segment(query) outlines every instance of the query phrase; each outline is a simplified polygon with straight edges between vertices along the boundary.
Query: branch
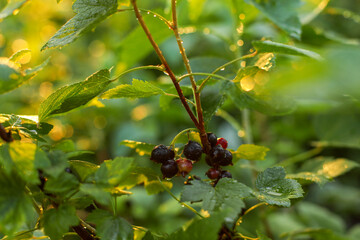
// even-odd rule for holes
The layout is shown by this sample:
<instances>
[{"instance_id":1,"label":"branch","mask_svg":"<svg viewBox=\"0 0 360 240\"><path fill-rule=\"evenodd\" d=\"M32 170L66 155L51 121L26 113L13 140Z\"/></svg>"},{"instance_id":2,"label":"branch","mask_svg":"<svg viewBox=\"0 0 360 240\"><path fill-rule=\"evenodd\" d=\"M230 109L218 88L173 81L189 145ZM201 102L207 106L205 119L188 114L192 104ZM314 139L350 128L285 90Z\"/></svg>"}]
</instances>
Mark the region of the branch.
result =
<instances>
[{"instance_id":1,"label":"branch","mask_svg":"<svg viewBox=\"0 0 360 240\"><path fill-rule=\"evenodd\" d=\"M164 66L165 70L168 74L172 81L176 89L182 103L191 119L194 123L198 130L200 126L198 121L194 114L187 103L179 84L175 76L166 60L159 47L153 38L141 15L139 10L137 6L136 0L131 0L134 10L136 17L144 31L147 37L154 49L160 60Z\"/></svg>"},{"instance_id":2,"label":"branch","mask_svg":"<svg viewBox=\"0 0 360 240\"><path fill-rule=\"evenodd\" d=\"M196 108L198 120L199 125L198 128L200 132L200 136L201 140L204 150L205 153L209 153L211 148L210 144L208 140L205 128L203 116L203 113L201 105L200 93L197 91L197 87L196 82L192 73L191 67L189 63L189 60L186 54L182 39L181 38L178 29L177 17L176 6L176 0L172 0L171 2L172 6L172 14L173 24L172 29L175 35L176 39L180 52L181 55L190 79L193 91L194 99L195 97Z\"/></svg>"}]
</instances>

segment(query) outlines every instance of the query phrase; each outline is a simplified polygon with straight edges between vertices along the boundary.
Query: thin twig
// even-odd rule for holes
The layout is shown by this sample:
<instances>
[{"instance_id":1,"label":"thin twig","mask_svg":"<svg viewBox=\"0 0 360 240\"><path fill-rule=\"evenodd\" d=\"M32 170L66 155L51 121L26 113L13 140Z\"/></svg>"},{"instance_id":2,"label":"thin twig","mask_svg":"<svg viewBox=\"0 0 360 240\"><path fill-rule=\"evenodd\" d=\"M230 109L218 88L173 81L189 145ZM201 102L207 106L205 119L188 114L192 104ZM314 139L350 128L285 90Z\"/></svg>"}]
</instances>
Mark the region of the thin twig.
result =
<instances>
[{"instance_id":1,"label":"thin twig","mask_svg":"<svg viewBox=\"0 0 360 240\"><path fill-rule=\"evenodd\" d=\"M168 192L170 195L172 197L183 206L187 208L193 212L197 215L201 217L202 218L206 218L203 216L193 208L185 203L183 202L179 199L164 185L159 177L158 178L158 179L160 183L166 192Z\"/></svg>"},{"instance_id":2,"label":"thin twig","mask_svg":"<svg viewBox=\"0 0 360 240\"><path fill-rule=\"evenodd\" d=\"M254 52L250 54L246 55L245 55L241 57L234 59L233 60L226 63L222 65L213 71L212 74L214 74L228 66L238 61L249 58L256 56L257 52L257 51ZM212 76L208 76L201 84L198 88L198 90L196 91L200 92L202 91L206 83L211 77Z\"/></svg>"},{"instance_id":3,"label":"thin twig","mask_svg":"<svg viewBox=\"0 0 360 240\"><path fill-rule=\"evenodd\" d=\"M197 115L198 119L199 126L198 127L200 134L201 141L203 146L204 150L205 153L209 153L211 148L210 144L208 140L206 132L201 103L200 92L197 91L197 85L193 75L192 76L192 72L188 57L187 57L183 43L178 30L177 16L176 7L176 0L172 0L171 2L172 6L172 14L173 24L172 28L175 35L178 46L184 63L189 76L193 91L194 99L195 99Z\"/></svg>"},{"instance_id":4,"label":"thin twig","mask_svg":"<svg viewBox=\"0 0 360 240\"><path fill-rule=\"evenodd\" d=\"M161 51L159 47L153 38L140 13L140 11L137 6L136 0L131 0L134 10L136 17L144 31L147 37L154 49L160 60L164 66L166 71L171 79L176 89L182 103L184 107L196 127L199 129L199 123L197 119L187 103L176 77L172 71L164 56Z\"/></svg>"},{"instance_id":5,"label":"thin twig","mask_svg":"<svg viewBox=\"0 0 360 240\"><path fill-rule=\"evenodd\" d=\"M144 12L148 13L146 14L151 14L156 17L157 17L162 21L171 29L172 27L172 25L170 21L169 21L164 17L157 13L147 9L139 8L139 11ZM118 9L117 12L132 11L134 11L134 9L130 8L125 8L123 9Z\"/></svg>"},{"instance_id":6,"label":"thin twig","mask_svg":"<svg viewBox=\"0 0 360 240\"><path fill-rule=\"evenodd\" d=\"M208 73L202 73L196 72L198 73L185 74L179 77L178 78L178 82L182 81L183 79L188 77L192 75L193 76L209 76L217 78L224 80L226 80L230 81L230 79L228 79L220 75Z\"/></svg>"}]
</instances>

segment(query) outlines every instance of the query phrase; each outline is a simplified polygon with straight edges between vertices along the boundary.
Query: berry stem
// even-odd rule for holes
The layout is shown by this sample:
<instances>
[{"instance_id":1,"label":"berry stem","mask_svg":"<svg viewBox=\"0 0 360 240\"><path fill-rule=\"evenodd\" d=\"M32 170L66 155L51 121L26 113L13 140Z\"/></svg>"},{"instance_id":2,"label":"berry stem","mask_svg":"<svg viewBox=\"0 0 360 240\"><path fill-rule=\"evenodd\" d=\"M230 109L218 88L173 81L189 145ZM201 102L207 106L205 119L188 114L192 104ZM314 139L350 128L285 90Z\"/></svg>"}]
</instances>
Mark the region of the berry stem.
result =
<instances>
[{"instance_id":1,"label":"berry stem","mask_svg":"<svg viewBox=\"0 0 360 240\"><path fill-rule=\"evenodd\" d=\"M201 127L197 119L187 103L186 99L183 94L182 90L178 82L176 77L172 71L164 56L161 51L161 50L153 38L145 22L144 21L139 9L138 9L137 5L136 0L131 0L131 2L133 6L136 17L144 31L147 37L154 49L160 60L164 66L165 70L168 74L172 81L176 89L181 101L187 112L194 124L198 129Z\"/></svg>"},{"instance_id":2,"label":"berry stem","mask_svg":"<svg viewBox=\"0 0 360 240\"><path fill-rule=\"evenodd\" d=\"M168 192L170 195L171 196L178 202L183 206L187 208L193 212L197 215L202 218L206 218L203 216L193 208L185 203L183 202L174 195L162 182L162 180L158 177L157 176L158 180L166 192Z\"/></svg>"},{"instance_id":3,"label":"berry stem","mask_svg":"<svg viewBox=\"0 0 360 240\"><path fill-rule=\"evenodd\" d=\"M189 128L184 130L183 130L176 135L173 139L170 144L170 147L171 145L174 150L175 147L175 143L178 138L183 134L187 132L193 131L197 131L197 129L195 128Z\"/></svg>"},{"instance_id":4,"label":"berry stem","mask_svg":"<svg viewBox=\"0 0 360 240\"><path fill-rule=\"evenodd\" d=\"M172 0L171 2L172 6L172 14L173 24L172 29L175 35L176 39L184 64L189 75L190 80L191 82L193 93L195 101L198 120L199 125L197 128L199 129L201 141L204 149L204 152L207 153L210 151L211 147L206 135L205 125L203 115L203 111L202 111L200 94L197 90L197 86L196 82L192 73L191 67L183 45L183 41L180 36L178 29L177 15L176 6L176 0Z\"/></svg>"}]
</instances>

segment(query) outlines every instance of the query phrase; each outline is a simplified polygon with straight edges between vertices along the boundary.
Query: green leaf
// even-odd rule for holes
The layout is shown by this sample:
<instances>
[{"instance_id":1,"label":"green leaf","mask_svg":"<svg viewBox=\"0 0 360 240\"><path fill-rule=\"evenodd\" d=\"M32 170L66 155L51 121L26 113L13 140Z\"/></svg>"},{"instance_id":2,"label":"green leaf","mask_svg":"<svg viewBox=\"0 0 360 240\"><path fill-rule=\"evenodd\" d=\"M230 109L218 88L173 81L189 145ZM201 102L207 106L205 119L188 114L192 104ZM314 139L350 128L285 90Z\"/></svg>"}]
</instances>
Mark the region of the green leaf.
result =
<instances>
[{"instance_id":1,"label":"green leaf","mask_svg":"<svg viewBox=\"0 0 360 240\"><path fill-rule=\"evenodd\" d=\"M75 226L79 223L79 219L76 215L76 211L75 207L66 205L60 205L57 209L53 208L49 210L48 210L44 213L43 222L44 230L45 234L49 236L52 240L62 239L62 236L69 231L70 226Z\"/></svg>"},{"instance_id":2,"label":"green leaf","mask_svg":"<svg viewBox=\"0 0 360 240\"><path fill-rule=\"evenodd\" d=\"M274 116L285 115L291 113L296 109L296 105L294 100L287 97L273 94L268 92L264 92L256 93L252 91L247 92L239 88L238 86L231 82L227 82L222 89L237 107L241 109L247 108L252 109L267 115Z\"/></svg>"},{"instance_id":3,"label":"green leaf","mask_svg":"<svg viewBox=\"0 0 360 240\"><path fill-rule=\"evenodd\" d=\"M160 192L164 191L164 189L163 184L166 188L171 189L173 185L171 181L162 181L162 185L159 181L159 178L163 177L156 173L153 169L145 167L137 166L135 166L127 177L121 184L122 187L130 188L136 186L134 185L143 183L146 190L148 194L156 194Z\"/></svg>"},{"instance_id":4,"label":"green leaf","mask_svg":"<svg viewBox=\"0 0 360 240\"><path fill-rule=\"evenodd\" d=\"M111 202L111 194L102 187L98 185L94 184L86 183L80 185L80 192L87 195L92 197L92 199L93 199L101 204L105 205L106 206L110 204Z\"/></svg>"},{"instance_id":5,"label":"green leaf","mask_svg":"<svg viewBox=\"0 0 360 240\"><path fill-rule=\"evenodd\" d=\"M274 168L269 168L259 174L256 180L256 186L259 192L254 192L254 194L260 201L264 201L270 204L275 205L289 207L291 198L298 198L303 196L303 191L299 183L292 179L285 179L286 174L284 168L280 167L272 167Z\"/></svg>"},{"instance_id":6,"label":"green leaf","mask_svg":"<svg viewBox=\"0 0 360 240\"><path fill-rule=\"evenodd\" d=\"M141 26L139 26L125 37L121 42L119 47L116 51L116 55L120 58L115 62L121 62L125 69L131 67L137 63L152 52L153 48L146 36ZM153 38L159 45L171 36L173 36L173 32L169 29L167 25L165 24L158 18L151 15L144 14L143 17L145 22L151 33ZM138 47L141 46L141 49Z\"/></svg>"},{"instance_id":7,"label":"green leaf","mask_svg":"<svg viewBox=\"0 0 360 240\"><path fill-rule=\"evenodd\" d=\"M193 221L189 227L185 230L181 229L175 232L169 236L168 240L182 240L186 239L197 240L214 240L218 239L218 233L223 223L224 218L228 212L226 211L224 212L216 213L207 218Z\"/></svg>"},{"instance_id":8,"label":"green leaf","mask_svg":"<svg viewBox=\"0 0 360 240\"><path fill-rule=\"evenodd\" d=\"M87 221L96 224L97 235L102 239L121 240L133 240L134 236L133 235L133 230L131 225L126 220L119 216L114 216L109 212L101 209L97 209L92 212L88 215Z\"/></svg>"},{"instance_id":9,"label":"green leaf","mask_svg":"<svg viewBox=\"0 0 360 240\"><path fill-rule=\"evenodd\" d=\"M10 0L8 4L7 4L5 8L4 7L0 13L0 20L5 18L14 14L14 12L23 6L28 0ZM1 11L1 7L0 9Z\"/></svg>"},{"instance_id":10,"label":"green leaf","mask_svg":"<svg viewBox=\"0 0 360 240\"><path fill-rule=\"evenodd\" d=\"M64 172L60 174L57 178L51 177L53 176L48 177L48 179L45 184L45 191L48 192L55 193L63 195L72 191L77 190L79 186L79 182L77 178L72 174L64 171Z\"/></svg>"},{"instance_id":11,"label":"green leaf","mask_svg":"<svg viewBox=\"0 0 360 240\"><path fill-rule=\"evenodd\" d=\"M225 95L217 90L219 89L213 89L211 90L207 89L201 92L201 100L203 112L204 120L206 122L210 121L212 117L216 112L219 107L221 107L225 100L224 96Z\"/></svg>"},{"instance_id":12,"label":"green leaf","mask_svg":"<svg viewBox=\"0 0 360 240\"><path fill-rule=\"evenodd\" d=\"M264 234L260 233L262 232L257 231L257 235L259 240L272 240Z\"/></svg>"},{"instance_id":13,"label":"green leaf","mask_svg":"<svg viewBox=\"0 0 360 240\"><path fill-rule=\"evenodd\" d=\"M21 50L20 50L16 52L11 56L10 56L9 60L13 62L17 62L23 58L26 54L31 53L31 50L27 49L23 49Z\"/></svg>"},{"instance_id":14,"label":"green leaf","mask_svg":"<svg viewBox=\"0 0 360 240\"><path fill-rule=\"evenodd\" d=\"M189 6L189 16L191 20L196 21L199 17L202 12L204 5L206 1L207 0L193 0L188 2Z\"/></svg>"},{"instance_id":15,"label":"green leaf","mask_svg":"<svg viewBox=\"0 0 360 240\"><path fill-rule=\"evenodd\" d=\"M278 53L283 54L300 56L312 58L316 60L322 60L322 57L318 54L314 52L307 50L284 44L270 41L268 40L264 40L266 41L253 41L252 43L256 50L260 53Z\"/></svg>"},{"instance_id":16,"label":"green leaf","mask_svg":"<svg viewBox=\"0 0 360 240\"><path fill-rule=\"evenodd\" d=\"M302 202L297 205L297 211L303 222L307 224L307 226L314 228L321 228L330 229L334 231L334 232L343 233L345 232L345 228L346 226L343 219L337 215L331 212L327 209L311 203L309 202Z\"/></svg>"},{"instance_id":17,"label":"green leaf","mask_svg":"<svg viewBox=\"0 0 360 240\"><path fill-rule=\"evenodd\" d=\"M181 201L185 201L196 202L203 201L202 209L212 212L221 209L231 208L234 212L239 213L245 205L242 199L250 196L252 191L250 188L243 184L236 181L237 180L226 178L220 179L215 188L207 182L201 181L196 180L192 181L192 185L185 185L182 192L181 197Z\"/></svg>"},{"instance_id":18,"label":"green leaf","mask_svg":"<svg viewBox=\"0 0 360 240\"><path fill-rule=\"evenodd\" d=\"M159 99L159 103L161 108L165 111L169 109L171 105L171 102L176 98L178 98L177 92L174 86L172 86L166 90L164 91L167 93L173 95L168 95L162 94ZM181 86L181 88L185 97L189 95L192 95L192 88L187 86Z\"/></svg>"},{"instance_id":19,"label":"green leaf","mask_svg":"<svg viewBox=\"0 0 360 240\"><path fill-rule=\"evenodd\" d=\"M84 105L94 98L104 90L108 85L111 81L109 80L110 74L109 70L105 69L99 71L88 77L85 81L77 83L61 88L52 94L45 100L41 103L39 111L39 119L41 122L48 118L53 116L57 114L65 113L69 111Z\"/></svg>"},{"instance_id":20,"label":"green leaf","mask_svg":"<svg viewBox=\"0 0 360 240\"><path fill-rule=\"evenodd\" d=\"M32 220L32 216L34 216L35 212L33 208L32 203L28 195L24 193L25 187L25 183L19 178L17 174L8 175L3 172L0 167L0 232L2 233L10 235L20 230L22 226Z\"/></svg>"},{"instance_id":21,"label":"green leaf","mask_svg":"<svg viewBox=\"0 0 360 240\"><path fill-rule=\"evenodd\" d=\"M8 4L8 0L0 0L0 10L1 10Z\"/></svg>"},{"instance_id":22,"label":"green leaf","mask_svg":"<svg viewBox=\"0 0 360 240\"><path fill-rule=\"evenodd\" d=\"M7 58L0 58L0 94L2 94L10 91L20 86L24 83L29 80L33 77L40 71L42 70L44 66L48 63L48 59L40 65L36 67L33 69L29 68L22 72L18 65L18 64L14 62Z\"/></svg>"},{"instance_id":23,"label":"green leaf","mask_svg":"<svg viewBox=\"0 0 360 240\"><path fill-rule=\"evenodd\" d=\"M10 91L14 89L20 85L23 81L23 76L20 71L19 67L14 63L5 58L0 58L0 94Z\"/></svg>"},{"instance_id":24,"label":"green leaf","mask_svg":"<svg viewBox=\"0 0 360 240\"><path fill-rule=\"evenodd\" d=\"M89 176L96 172L98 170L99 166L95 164L89 162L77 160L71 160L70 163L72 169L79 177L81 182L84 182L87 178Z\"/></svg>"},{"instance_id":25,"label":"green leaf","mask_svg":"<svg viewBox=\"0 0 360 240\"><path fill-rule=\"evenodd\" d=\"M69 164L66 157L65 153L64 153L61 151L52 151L47 153L49 159L51 163L51 166L47 167L48 168L43 169L45 173L49 175L54 178L58 178L60 175L64 173L66 167L69 167Z\"/></svg>"},{"instance_id":26,"label":"green leaf","mask_svg":"<svg viewBox=\"0 0 360 240\"><path fill-rule=\"evenodd\" d=\"M129 157L118 157L113 160L109 160L105 161L101 164L99 169L95 172L94 177L95 182L101 184L113 186L120 184L120 182L126 179L129 174L130 174L133 167L133 165L134 159Z\"/></svg>"},{"instance_id":27,"label":"green leaf","mask_svg":"<svg viewBox=\"0 0 360 240\"><path fill-rule=\"evenodd\" d=\"M288 174L286 176L287 178L294 179L303 180L307 181L314 182L318 183L319 185L323 185L328 182L329 182L329 180L326 176L322 174L318 174L314 172L298 172L300 173Z\"/></svg>"},{"instance_id":28,"label":"green leaf","mask_svg":"<svg viewBox=\"0 0 360 240\"><path fill-rule=\"evenodd\" d=\"M350 239L351 240L356 240L360 239L360 224L358 223L349 230L348 236Z\"/></svg>"},{"instance_id":29,"label":"green leaf","mask_svg":"<svg viewBox=\"0 0 360 240\"><path fill-rule=\"evenodd\" d=\"M125 140L121 142L120 145L123 145L129 147L133 149L135 149L136 153L137 153L141 156L145 155L149 155L150 156L152 151L155 146L156 145L152 144L141 142L130 140Z\"/></svg>"},{"instance_id":30,"label":"green leaf","mask_svg":"<svg viewBox=\"0 0 360 240\"><path fill-rule=\"evenodd\" d=\"M234 154L235 154L236 158L251 160L265 160L266 154L270 149L266 147L262 146L258 146L253 144L243 144L239 146L239 147Z\"/></svg>"},{"instance_id":31,"label":"green leaf","mask_svg":"<svg viewBox=\"0 0 360 240\"><path fill-rule=\"evenodd\" d=\"M15 141L9 144L8 151L13 163L16 168L16 170L25 181L34 184L39 184L38 173L38 169L44 169L50 166L50 162L44 153L37 149L36 144Z\"/></svg>"},{"instance_id":32,"label":"green leaf","mask_svg":"<svg viewBox=\"0 0 360 240\"><path fill-rule=\"evenodd\" d=\"M298 16L297 11L301 4L300 0L244 0L247 2L253 4L257 8L267 17L274 23L283 30L287 32L291 36L295 38L300 39L301 31L301 24Z\"/></svg>"},{"instance_id":33,"label":"green leaf","mask_svg":"<svg viewBox=\"0 0 360 240\"><path fill-rule=\"evenodd\" d=\"M64 24L48 42L43 46L41 50L44 50L50 48L61 47L66 45L74 41L86 32L91 30L97 26L100 22L104 20L108 17L116 12L117 8L117 0L76 0L73 5L73 9L76 15Z\"/></svg>"},{"instance_id":34,"label":"green leaf","mask_svg":"<svg viewBox=\"0 0 360 240\"><path fill-rule=\"evenodd\" d=\"M13 134L19 132L20 135L25 135L27 134L23 131L31 132L32 133L31 137L33 138L41 141L39 135L44 135L49 133L53 127L51 124L45 123L39 123L38 120L38 116L36 115L19 116L15 115L4 114L0 114L0 123L6 128L7 128L11 129Z\"/></svg>"},{"instance_id":35,"label":"green leaf","mask_svg":"<svg viewBox=\"0 0 360 240\"><path fill-rule=\"evenodd\" d=\"M322 185L326 183L334 178L344 174L349 171L355 168L360 166L357 162L342 158L335 159L329 158L318 158L316 159L311 159L306 163L302 166L298 173L290 174L287 175L287 178L295 179L299 179L303 180L312 181Z\"/></svg>"},{"instance_id":36,"label":"green leaf","mask_svg":"<svg viewBox=\"0 0 360 240\"><path fill-rule=\"evenodd\" d=\"M133 79L132 84L132 85L127 84L123 84L116 87L107 91L101 95L101 98L105 99L116 98L143 98L166 93L163 90L148 82L135 79Z\"/></svg>"}]
</instances>

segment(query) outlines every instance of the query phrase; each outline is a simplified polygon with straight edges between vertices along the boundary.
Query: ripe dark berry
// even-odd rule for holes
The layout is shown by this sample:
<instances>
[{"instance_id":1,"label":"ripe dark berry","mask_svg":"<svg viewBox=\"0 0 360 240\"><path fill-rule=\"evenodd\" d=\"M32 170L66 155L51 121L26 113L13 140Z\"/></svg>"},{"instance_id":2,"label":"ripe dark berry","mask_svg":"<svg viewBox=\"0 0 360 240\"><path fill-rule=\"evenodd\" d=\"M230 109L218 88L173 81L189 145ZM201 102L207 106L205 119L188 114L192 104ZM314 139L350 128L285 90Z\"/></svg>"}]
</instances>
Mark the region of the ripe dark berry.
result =
<instances>
[{"instance_id":1,"label":"ripe dark berry","mask_svg":"<svg viewBox=\"0 0 360 240\"><path fill-rule=\"evenodd\" d=\"M174 159L175 154L173 150L168 148L165 146L161 144L162 145L158 145L152 150L150 159L155 162L159 163L163 163L167 161L167 160Z\"/></svg>"},{"instance_id":2,"label":"ripe dark berry","mask_svg":"<svg viewBox=\"0 0 360 240\"><path fill-rule=\"evenodd\" d=\"M227 140L223 138L219 138L218 140L217 138L217 144L215 145L220 145L224 148L222 149L226 149L228 145L228 144Z\"/></svg>"},{"instance_id":3,"label":"ripe dark berry","mask_svg":"<svg viewBox=\"0 0 360 240\"><path fill-rule=\"evenodd\" d=\"M227 150L224 150L225 156L224 154L224 158L223 158L219 161L219 165L224 166L232 165L232 159L233 157L231 152Z\"/></svg>"},{"instance_id":4,"label":"ripe dark berry","mask_svg":"<svg viewBox=\"0 0 360 240\"><path fill-rule=\"evenodd\" d=\"M65 172L70 173L71 175L72 171L71 169L67 167L66 169L65 167Z\"/></svg>"},{"instance_id":5,"label":"ripe dark berry","mask_svg":"<svg viewBox=\"0 0 360 240\"><path fill-rule=\"evenodd\" d=\"M212 162L216 164L220 162L225 156L225 151L222 147L221 145L216 145L212 150L211 152Z\"/></svg>"},{"instance_id":6,"label":"ripe dark berry","mask_svg":"<svg viewBox=\"0 0 360 240\"><path fill-rule=\"evenodd\" d=\"M207 176L211 179L216 179L220 176L221 172L217 169L211 168L206 172L206 176Z\"/></svg>"},{"instance_id":7,"label":"ripe dark berry","mask_svg":"<svg viewBox=\"0 0 360 240\"><path fill-rule=\"evenodd\" d=\"M178 164L179 173L184 177L192 170L193 166L192 162L190 160L179 158L181 159L176 160L177 166Z\"/></svg>"},{"instance_id":8,"label":"ripe dark berry","mask_svg":"<svg viewBox=\"0 0 360 240\"><path fill-rule=\"evenodd\" d=\"M221 178L232 178L232 174L228 171L224 170L225 171L221 171Z\"/></svg>"},{"instance_id":9,"label":"ripe dark berry","mask_svg":"<svg viewBox=\"0 0 360 240\"><path fill-rule=\"evenodd\" d=\"M206 155L205 159L206 163L210 166L213 166L214 164L211 156L207 155Z\"/></svg>"},{"instance_id":10,"label":"ripe dark berry","mask_svg":"<svg viewBox=\"0 0 360 240\"><path fill-rule=\"evenodd\" d=\"M164 162L161 167L161 171L163 175L164 178L171 178L177 174L178 172L178 167L177 163L173 160L168 160Z\"/></svg>"},{"instance_id":11,"label":"ripe dark berry","mask_svg":"<svg viewBox=\"0 0 360 240\"><path fill-rule=\"evenodd\" d=\"M186 157L187 158L196 161L200 160L200 158L202 154L203 151L201 146L198 142L190 141L185 145L184 150L184 154Z\"/></svg>"},{"instance_id":12,"label":"ripe dark berry","mask_svg":"<svg viewBox=\"0 0 360 240\"><path fill-rule=\"evenodd\" d=\"M215 146L217 142L217 138L215 134L213 133L207 133L207 137L209 142L211 146L212 147L214 147Z\"/></svg>"}]
</instances>

